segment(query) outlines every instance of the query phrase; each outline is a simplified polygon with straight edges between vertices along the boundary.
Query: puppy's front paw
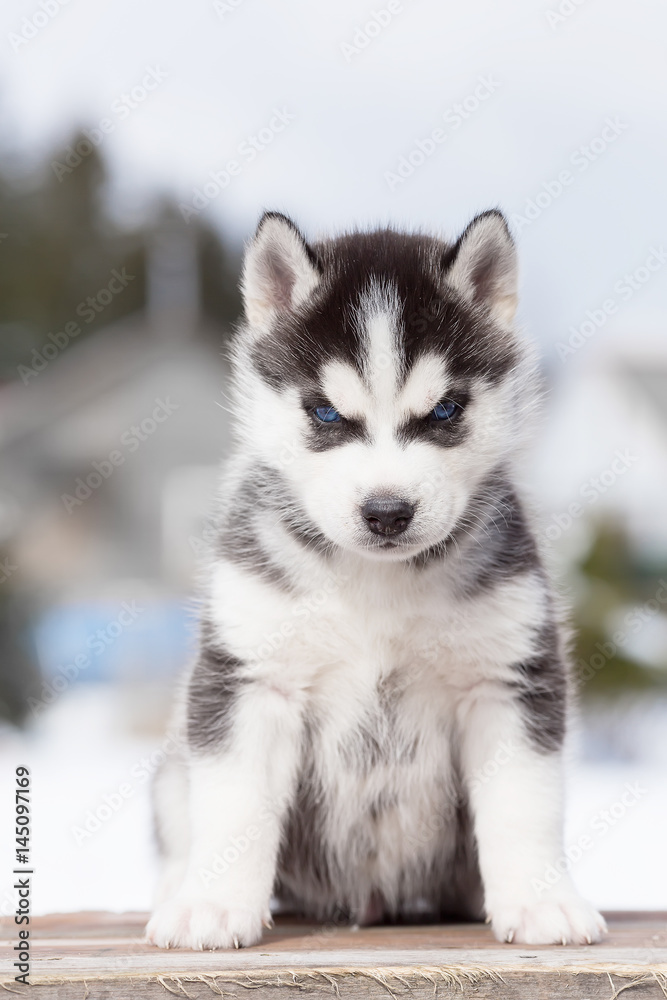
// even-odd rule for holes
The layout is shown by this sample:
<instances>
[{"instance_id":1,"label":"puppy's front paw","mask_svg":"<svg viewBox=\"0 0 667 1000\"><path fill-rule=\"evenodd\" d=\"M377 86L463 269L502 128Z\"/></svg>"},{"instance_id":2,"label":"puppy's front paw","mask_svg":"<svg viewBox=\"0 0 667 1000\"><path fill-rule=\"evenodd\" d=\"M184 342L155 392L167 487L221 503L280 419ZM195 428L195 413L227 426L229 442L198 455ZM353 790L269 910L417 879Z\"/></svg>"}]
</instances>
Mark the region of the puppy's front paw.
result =
<instances>
[{"instance_id":1,"label":"puppy's front paw","mask_svg":"<svg viewBox=\"0 0 667 1000\"><path fill-rule=\"evenodd\" d=\"M600 941L607 928L604 919L591 905L574 893L571 897L553 901L547 900L514 903L510 901L492 909L491 916L492 930L499 941L532 944L590 944Z\"/></svg>"},{"instance_id":2,"label":"puppy's front paw","mask_svg":"<svg viewBox=\"0 0 667 1000\"><path fill-rule=\"evenodd\" d=\"M184 948L204 950L249 946L257 943L262 937L262 924L268 925L270 921L270 911L263 912L241 907L227 907L208 898L178 894L157 908L145 929L148 942L162 948Z\"/></svg>"}]
</instances>

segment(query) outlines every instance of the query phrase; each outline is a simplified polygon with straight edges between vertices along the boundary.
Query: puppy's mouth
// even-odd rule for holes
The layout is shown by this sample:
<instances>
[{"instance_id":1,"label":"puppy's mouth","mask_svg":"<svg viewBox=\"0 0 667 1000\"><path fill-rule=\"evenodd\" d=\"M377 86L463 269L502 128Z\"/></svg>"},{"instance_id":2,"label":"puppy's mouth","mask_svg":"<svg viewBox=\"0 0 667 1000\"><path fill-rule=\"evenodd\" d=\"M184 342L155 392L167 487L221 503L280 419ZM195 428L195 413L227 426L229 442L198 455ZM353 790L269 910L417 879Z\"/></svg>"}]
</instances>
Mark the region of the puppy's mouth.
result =
<instances>
[{"instance_id":1,"label":"puppy's mouth","mask_svg":"<svg viewBox=\"0 0 667 1000\"><path fill-rule=\"evenodd\" d=\"M363 542L363 549L370 554L383 552L392 553L406 552L407 554L411 554L413 550L421 548L421 543L415 538L406 534L391 538L378 536L365 538Z\"/></svg>"},{"instance_id":2,"label":"puppy's mouth","mask_svg":"<svg viewBox=\"0 0 667 1000\"><path fill-rule=\"evenodd\" d=\"M411 559L423 552L430 550L446 551L452 539L452 531L440 532L435 538L429 537L427 532L420 530L416 524L412 529L393 536L387 536L367 534L356 543L360 549L370 557L377 556L378 559Z\"/></svg>"},{"instance_id":3,"label":"puppy's mouth","mask_svg":"<svg viewBox=\"0 0 667 1000\"><path fill-rule=\"evenodd\" d=\"M370 536L365 539L365 547L372 550L383 549L397 549L413 545L414 541L402 536L394 537Z\"/></svg>"}]
</instances>

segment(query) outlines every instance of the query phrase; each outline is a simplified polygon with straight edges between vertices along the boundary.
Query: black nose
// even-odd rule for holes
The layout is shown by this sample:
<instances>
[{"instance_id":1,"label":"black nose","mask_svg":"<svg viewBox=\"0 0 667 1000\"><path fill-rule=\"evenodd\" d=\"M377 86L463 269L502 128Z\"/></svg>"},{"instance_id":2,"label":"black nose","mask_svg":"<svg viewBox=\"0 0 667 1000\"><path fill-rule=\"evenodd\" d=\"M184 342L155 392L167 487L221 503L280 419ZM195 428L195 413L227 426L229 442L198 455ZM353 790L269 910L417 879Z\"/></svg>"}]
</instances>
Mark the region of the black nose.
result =
<instances>
[{"instance_id":1,"label":"black nose","mask_svg":"<svg viewBox=\"0 0 667 1000\"><path fill-rule=\"evenodd\" d=\"M395 497L373 497L362 505L361 512L371 531L376 534L386 536L395 536L405 531L414 515L414 506Z\"/></svg>"}]
</instances>

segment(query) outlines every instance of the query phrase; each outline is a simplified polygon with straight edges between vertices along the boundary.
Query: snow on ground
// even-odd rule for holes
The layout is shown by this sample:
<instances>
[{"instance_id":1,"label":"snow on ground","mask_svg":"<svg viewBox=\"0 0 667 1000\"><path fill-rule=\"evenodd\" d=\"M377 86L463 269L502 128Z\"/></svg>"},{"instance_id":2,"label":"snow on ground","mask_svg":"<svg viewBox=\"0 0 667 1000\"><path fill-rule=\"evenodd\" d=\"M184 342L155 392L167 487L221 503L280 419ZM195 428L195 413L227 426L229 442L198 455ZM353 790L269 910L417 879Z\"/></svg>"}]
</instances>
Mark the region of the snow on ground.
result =
<instances>
[{"instance_id":1,"label":"snow on ground","mask_svg":"<svg viewBox=\"0 0 667 1000\"><path fill-rule=\"evenodd\" d=\"M149 779L158 759L161 743L168 752L172 746L160 737L131 736L120 726L126 697L118 688L84 684L59 699L28 734L6 729L0 730L0 799L3 819L0 830L0 912L9 916L14 910L11 871L14 854L12 808L15 767L28 765L32 774L33 913L85 910L148 910L156 869L150 826ZM569 767L566 853L560 867L569 866L581 891L602 909L667 909L667 743L667 706L659 705L634 707L619 720L602 714L592 718ZM545 873L545 879L557 877L557 873Z\"/></svg>"},{"instance_id":2,"label":"snow on ground","mask_svg":"<svg viewBox=\"0 0 667 1000\"><path fill-rule=\"evenodd\" d=\"M149 777L154 766L149 757L159 746L160 740L132 737L117 727L119 690L84 684L61 698L45 715L33 733L23 734L5 731L0 739L1 776L0 801L9 803L13 797L14 769L21 764L30 767L32 781L33 881L33 913L107 909L116 911L148 909L156 870L150 827ZM14 847L10 810L3 809L4 820L0 834L0 858L14 858ZM0 876L8 878L6 887L0 881L0 909L3 914L13 912L8 867L2 866Z\"/></svg>"}]
</instances>

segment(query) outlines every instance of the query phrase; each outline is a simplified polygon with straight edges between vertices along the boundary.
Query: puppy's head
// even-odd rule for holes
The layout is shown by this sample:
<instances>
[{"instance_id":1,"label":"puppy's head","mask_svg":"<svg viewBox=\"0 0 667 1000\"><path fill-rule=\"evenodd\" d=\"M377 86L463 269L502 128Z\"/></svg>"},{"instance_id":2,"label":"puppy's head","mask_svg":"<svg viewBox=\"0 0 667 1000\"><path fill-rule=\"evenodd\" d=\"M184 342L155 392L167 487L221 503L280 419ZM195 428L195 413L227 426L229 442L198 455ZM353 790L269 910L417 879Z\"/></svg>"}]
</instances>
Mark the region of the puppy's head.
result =
<instances>
[{"instance_id":1,"label":"puppy's head","mask_svg":"<svg viewBox=\"0 0 667 1000\"><path fill-rule=\"evenodd\" d=\"M453 246L431 237L400 234L391 230L352 234L310 245L291 220L275 212L264 215L246 254L242 283L246 318L235 345L239 427L245 446L259 462L279 469L303 518L329 542L376 559L407 559L446 540L465 520L470 501L487 477L513 454L533 395L531 357L512 326L518 297L515 249L502 214L492 210L475 218Z\"/></svg>"}]
</instances>

